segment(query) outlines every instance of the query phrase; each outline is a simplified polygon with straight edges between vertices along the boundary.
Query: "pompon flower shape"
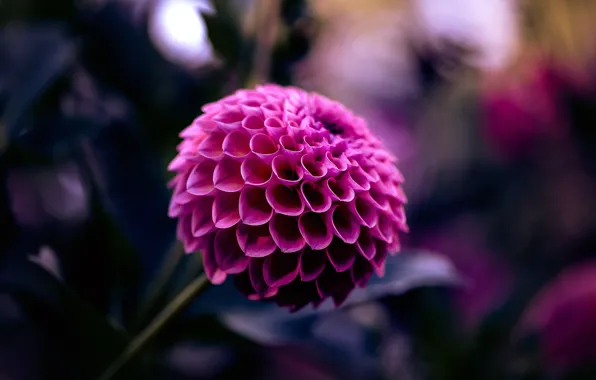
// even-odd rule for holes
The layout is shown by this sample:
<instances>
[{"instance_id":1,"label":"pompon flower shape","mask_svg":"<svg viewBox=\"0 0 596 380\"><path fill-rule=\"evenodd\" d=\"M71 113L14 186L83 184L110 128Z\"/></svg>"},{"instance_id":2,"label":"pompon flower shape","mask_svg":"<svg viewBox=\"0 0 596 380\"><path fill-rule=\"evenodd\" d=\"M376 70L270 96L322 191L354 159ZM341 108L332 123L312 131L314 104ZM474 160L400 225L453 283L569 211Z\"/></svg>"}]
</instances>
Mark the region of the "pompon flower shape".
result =
<instances>
[{"instance_id":1,"label":"pompon flower shape","mask_svg":"<svg viewBox=\"0 0 596 380\"><path fill-rule=\"evenodd\" d=\"M373 273L383 276L387 252L396 253L400 246L398 232L407 230L403 205L407 201L401 186L403 179L395 164L396 160L369 131L365 122L340 104L322 96L291 87L264 85L252 90L242 90L202 108L204 113L179 134L184 139L178 147L178 154L168 168L177 173L170 186L174 189L169 212L170 217L178 218L178 236L188 252L202 251L205 271L212 283L219 284L232 275L239 290L252 300L270 300L296 311L311 302L315 307L330 296L339 306L355 287L364 287Z\"/></svg>"}]
</instances>

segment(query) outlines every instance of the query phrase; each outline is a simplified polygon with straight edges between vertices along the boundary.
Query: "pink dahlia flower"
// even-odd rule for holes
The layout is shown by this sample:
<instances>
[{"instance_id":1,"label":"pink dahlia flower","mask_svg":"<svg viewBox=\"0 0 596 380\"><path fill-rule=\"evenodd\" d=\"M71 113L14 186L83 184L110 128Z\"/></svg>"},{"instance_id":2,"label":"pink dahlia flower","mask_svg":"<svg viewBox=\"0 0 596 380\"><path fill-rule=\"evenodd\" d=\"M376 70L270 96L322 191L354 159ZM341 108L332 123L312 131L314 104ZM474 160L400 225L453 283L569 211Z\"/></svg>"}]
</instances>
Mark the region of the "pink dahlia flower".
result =
<instances>
[{"instance_id":1,"label":"pink dahlia flower","mask_svg":"<svg viewBox=\"0 0 596 380\"><path fill-rule=\"evenodd\" d=\"M205 271L212 283L219 284L232 274L239 289L252 300L270 299L295 311L311 302L316 306L330 296L339 306L356 286L364 288L373 272L382 277L387 252L396 253L400 247L398 232L407 230L403 205L407 201L401 186L403 179L394 164L396 160L369 131L365 121L330 99L295 88L267 85L251 90L243 90L203 107L204 113L180 134L184 141L178 146L179 153L168 168L177 173L171 184L174 190L169 215L178 219L178 236L188 252L202 251Z\"/></svg>"}]
</instances>

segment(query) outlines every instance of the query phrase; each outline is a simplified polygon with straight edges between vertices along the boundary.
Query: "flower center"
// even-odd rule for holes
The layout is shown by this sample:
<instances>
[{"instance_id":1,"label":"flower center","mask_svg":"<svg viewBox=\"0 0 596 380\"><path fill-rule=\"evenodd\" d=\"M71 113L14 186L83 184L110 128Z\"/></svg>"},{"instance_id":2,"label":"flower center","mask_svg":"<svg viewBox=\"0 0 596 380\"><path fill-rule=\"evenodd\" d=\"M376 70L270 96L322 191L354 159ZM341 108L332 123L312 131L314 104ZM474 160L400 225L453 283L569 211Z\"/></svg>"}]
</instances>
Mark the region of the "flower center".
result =
<instances>
[{"instance_id":1,"label":"flower center","mask_svg":"<svg viewBox=\"0 0 596 380\"><path fill-rule=\"evenodd\" d=\"M328 130L331 134L338 135L342 134L344 132L344 128L336 123L334 122L322 122L324 128Z\"/></svg>"}]
</instances>

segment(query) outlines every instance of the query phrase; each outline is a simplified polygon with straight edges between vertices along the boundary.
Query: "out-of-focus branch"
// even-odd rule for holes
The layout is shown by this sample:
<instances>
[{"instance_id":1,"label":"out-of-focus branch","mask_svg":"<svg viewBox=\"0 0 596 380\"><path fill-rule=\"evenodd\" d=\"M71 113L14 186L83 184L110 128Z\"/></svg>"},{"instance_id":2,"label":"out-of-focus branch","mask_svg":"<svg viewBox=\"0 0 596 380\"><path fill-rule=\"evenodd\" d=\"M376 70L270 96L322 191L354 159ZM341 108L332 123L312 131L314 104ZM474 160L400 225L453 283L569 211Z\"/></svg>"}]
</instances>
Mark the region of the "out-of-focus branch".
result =
<instances>
[{"instance_id":1,"label":"out-of-focus branch","mask_svg":"<svg viewBox=\"0 0 596 380\"><path fill-rule=\"evenodd\" d=\"M263 83L269 80L272 51L278 36L280 25L281 0L256 0L252 16L253 18L254 35L256 43L251 74L248 78L247 87L252 87L256 84Z\"/></svg>"}]
</instances>

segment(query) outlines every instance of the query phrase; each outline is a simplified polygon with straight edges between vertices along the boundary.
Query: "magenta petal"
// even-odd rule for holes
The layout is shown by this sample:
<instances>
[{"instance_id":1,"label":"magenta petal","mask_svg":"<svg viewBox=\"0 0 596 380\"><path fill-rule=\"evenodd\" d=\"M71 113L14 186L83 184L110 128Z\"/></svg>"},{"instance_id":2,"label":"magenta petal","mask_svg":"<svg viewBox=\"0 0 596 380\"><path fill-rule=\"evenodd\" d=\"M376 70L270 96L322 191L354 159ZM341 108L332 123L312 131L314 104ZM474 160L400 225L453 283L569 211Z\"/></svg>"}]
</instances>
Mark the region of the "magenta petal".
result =
<instances>
[{"instance_id":1,"label":"magenta petal","mask_svg":"<svg viewBox=\"0 0 596 380\"><path fill-rule=\"evenodd\" d=\"M239 203L239 213L243 223L249 225L260 225L265 224L272 218L273 211L266 198L266 193L265 189L253 187L245 187L241 193Z\"/></svg>"},{"instance_id":2,"label":"magenta petal","mask_svg":"<svg viewBox=\"0 0 596 380\"><path fill-rule=\"evenodd\" d=\"M272 139L271 137L265 134L260 133L254 135L251 139L249 144L252 152L262 159L269 163L279 153L279 148Z\"/></svg>"},{"instance_id":3,"label":"magenta petal","mask_svg":"<svg viewBox=\"0 0 596 380\"><path fill-rule=\"evenodd\" d=\"M211 192L214 188L213 177L216 166L216 162L209 160L204 160L193 168L186 183L186 188L188 192L194 195L205 195Z\"/></svg>"},{"instance_id":4,"label":"magenta petal","mask_svg":"<svg viewBox=\"0 0 596 380\"><path fill-rule=\"evenodd\" d=\"M320 147L323 146L323 139L322 135L317 132L317 133L305 136L304 141L307 145L310 148L315 150Z\"/></svg>"},{"instance_id":5,"label":"magenta petal","mask_svg":"<svg viewBox=\"0 0 596 380\"><path fill-rule=\"evenodd\" d=\"M243 129L251 135L264 132L265 131L264 122L262 118L254 115L250 115L252 116L248 116L243 120L242 125Z\"/></svg>"},{"instance_id":6,"label":"magenta petal","mask_svg":"<svg viewBox=\"0 0 596 380\"><path fill-rule=\"evenodd\" d=\"M207 239L208 243L203 252L203 265L205 269L205 272L210 281L214 284L220 284L224 282L226 278L226 273L219 268L215 258L214 245L214 241L215 233Z\"/></svg>"},{"instance_id":7,"label":"magenta petal","mask_svg":"<svg viewBox=\"0 0 596 380\"><path fill-rule=\"evenodd\" d=\"M372 265L377 276L382 277L385 272L385 264L388 251L385 243L377 241L376 244L376 253L374 257L370 262Z\"/></svg>"},{"instance_id":8,"label":"magenta petal","mask_svg":"<svg viewBox=\"0 0 596 380\"><path fill-rule=\"evenodd\" d=\"M213 174L213 179L215 187L220 190L226 192L235 192L240 190L244 185L244 181L242 177L240 168L241 164L238 162L230 158L223 158L217 165Z\"/></svg>"},{"instance_id":9,"label":"magenta petal","mask_svg":"<svg viewBox=\"0 0 596 380\"><path fill-rule=\"evenodd\" d=\"M312 212L308 212L301 215L299 219L299 230L309 246L314 250L322 250L329 246L333 238L333 230L327 225L323 214L320 214Z\"/></svg>"},{"instance_id":10,"label":"magenta petal","mask_svg":"<svg viewBox=\"0 0 596 380\"><path fill-rule=\"evenodd\" d=\"M212 213L212 218L213 222L217 228L228 228L234 225L240 221L239 206L239 201L240 193L234 193L218 192L215 196L215 201L213 202ZM207 213L207 210L203 211Z\"/></svg>"},{"instance_id":11,"label":"magenta petal","mask_svg":"<svg viewBox=\"0 0 596 380\"><path fill-rule=\"evenodd\" d=\"M393 233L394 224L389 217L384 214L386 213L380 212L379 215L379 219L377 224L372 230L372 235L388 243L391 242L394 232Z\"/></svg>"},{"instance_id":12,"label":"magenta petal","mask_svg":"<svg viewBox=\"0 0 596 380\"><path fill-rule=\"evenodd\" d=\"M331 196L325 191L321 189L320 184L317 184L309 182L303 182L300 187L302 195L307 207L313 211L319 213L329 210L332 204Z\"/></svg>"},{"instance_id":13,"label":"magenta petal","mask_svg":"<svg viewBox=\"0 0 596 380\"><path fill-rule=\"evenodd\" d=\"M350 179L353 186L358 190L363 190L365 191L370 189L370 182L369 182L367 177L361 168L353 168L349 173L349 179Z\"/></svg>"},{"instance_id":14,"label":"magenta petal","mask_svg":"<svg viewBox=\"0 0 596 380\"><path fill-rule=\"evenodd\" d=\"M347 164L345 160L341 158L337 157L334 157L332 151L325 152L326 164L327 165L329 174L333 175L337 175L338 173L343 172L347 169Z\"/></svg>"},{"instance_id":15,"label":"magenta petal","mask_svg":"<svg viewBox=\"0 0 596 380\"><path fill-rule=\"evenodd\" d=\"M279 139L286 132L286 128L282 120L276 117L270 117L265 120L264 124L269 135L274 139Z\"/></svg>"},{"instance_id":16,"label":"magenta petal","mask_svg":"<svg viewBox=\"0 0 596 380\"><path fill-rule=\"evenodd\" d=\"M369 199L378 209L387 210L390 208L389 200L387 196L380 190L378 184L370 187L371 188L367 196Z\"/></svg>"},{"instance_id":17,"label":"magenta petal","mask_svg":"<svg viewBox=\"0 0 596 380\"><path fill-rule=\"evenodd\" d=\"M298 266L300 254L299 252L291 253L283 253L277 252L267 257L263 265L263 276L266 284L271 287L278 287L289 284L292 281L297 277L299 270L299 266Z\"/></svg>"},{"instance_id":18,"label":"magenta petal","mask_svg":"<svg viewBox=\"0 0 596 380\"><path fill-rule=\"evenodd\" d=\"M176 156L170 163L167 167L168 171L175 171L173 172L181 171L188 163L187 159L183 157L179 156Z\"/></svg>"},{"instance_id":19,"label":"magenta petal","mask_svg":"<svg viewBox=\"0 0 596 380\"><path fill-rule=\"evenodd\" d=\"M363 226L356 245L358 250L367 260L371 260L375 256L376 252L376 246L375 239L372 237L369 229Z\"/></svg>"},{"instance_id":20,"label":"magenta petal","mask_svg":"<svg viewBox=\"0 0 596 380\"><path fill-rule=\"evenodd\" d=\"M353 281L355 285L362 288L366 286L371 277L373 273L373 267L370 262L363 258L362 256L358 255L355 261L350 274Z\"/></svg>"},{"instance_id":21,"label":"magenta petal","mask_svg":"<svg viewBox=\"0 0 596 380\"><path fill-rule=\"evenodd\" d=\"M246 255L250 257L264 257L269 255L274 252L277 247L271 236L267 225L253 226L242 224L240 224L237 229L237 233L236 234L239 245Z\"/></svg>"},{"instance_id":22,"label":"magenta petal","mask_svg":"<svg viewBox=\"0 0 596 380\"><path fill-rule=\"evenodd\" d=\"M223 142L226 135L223 133L210 133L201 143L198 148L198 152L204 157L212 159L216 159L222 156L223 152Z\"/></svg>"},{"instance_id":23,"label":"magenta petal","mask_svg":"<svg viewBox=\"0 0 596 380\"><path fill-rule=\"evenodd\" d=\"M224 138L223 145L223 152L227 155L234 158L241 158L246 156L250 153L250 149L249 145L250 137L246 133L239 131L233 131Z\"/></svg>"},{"instance_id":24,"label":"magenta petal","mask_svg":"<svg viewBox=\"0 0 596 380\"><path fill-rule=\"evenodd\" d=\"M298 184L302 180L304 175L304 171L302 167L294 164L290 157L283 155L279 155L273 159L272 166L273 172L280 182L285 185L290 186Z\"/></svg>"},{"instance_id":25,"label":"magenta petal","mask_svg":"<svg viewBox=\"0 0 596 380\"><path fill-rule=\"evenodd\" d=\"M270 165L268 165L256 156L253 156L248 158L242 163L241 168L241 174L243 179L245 180L246 184L257 186L263 186L269 183L272 177L272 170Z\"/></svg>"},{"instance_id":26,"label":"magenta petal","mask_svg":"<svg viewBox=\"0 0 596 380\"><path fill-rule=\"evenodd\" d=\"M341 205L333 206L326 214L328 219L327 223L332 227L335 234L345 242L349 244L352 244L356 242L360 233L360 227L356 219L346 204L339 204Z\"/></svg>"},{"instance_id":27,"label":"magenta petal","mask_svg":"<svg viewBox=\"0 0 596 380\"><path fill-rule=\"evenodd\" d=\"M181 216L184 212L185 207L189 207L177 203L175 197L170 200L168 211L168 217L173 218L175 218Z\"/></svg>"},{"instance_id":28,"label":"magenta petal","mask_svg":"<svg viewBox=\"0 0 596 380\"><path fill-rule=\"evenodd\" d=\"M219 268L223 271L229 274L236 274L240 273L246 269L248 265L249 259L240 248L236 236L236 228L233 227L228 229L221 229L217 231L214 244L214 252L216 261Z\"/></svg>"},{"instance_id":29,"label":"magenta petal","mask_svg":"<svg viewBox=\"0 0 596 380\"><path fill-rule=\"evenodd\" d=\"M241 123L245 116L243 112L238 108L231 109L219 113L211 119L223 130L229 132L235 130L240 127Z\"/></svg>"},{"instance_id":30,"label":"magenta petal","mask_svg":"<svg viewBox=\"0 0 596 380\"><path fill-rule=\"evenodd\" d=\"M314 153L309 153L302 156L301 161L302 166L304 170L304 175L306 179L311 180L317 180L323 178L327 173L327 166L323 163L318 155Z\"/></svg>"},{"instance_id":31,"label":"magenta petal","mask_svg":"<svg viewBox=\"0 0 596 380\"><path fill-rule=\"evenodd\" d=\"M177 235L178 239L184 242L185 247L185 252L189 253L198 250L198 245L199 239L195 238L192 233L191 225L191 221L192 215L186 214L181 215L177 225Z\"/></svg>"},{"instance_id":32,"label":"magenta petal","mask_svg":"<svg viewBox=\"0 0 596 380\"><path fill-rule=\"evenodd\" d=\"M331 269L327 268L316 281L317 288L319 295L323 298L331 296L339 297L341 302L340 303L344 301L354 287L350 274L350 272L336 272Z\"/></svg>"},{"instance_id":33,"label":"magenta petal","mask_svg":"<svg viewBox=\"0 0 596 380\"><path fill-rule=\"evenodd\" d=\"M377 207L370 199L370 197L362 195L356 197L355 201L351 203L351 209L353 213L360 223L361 224L368 227L373 227L377 224L378 220L378 211Z\"/></svg>"},{"instance_id":34,"label":"magenta petal","mask_svg":"<svg viewBox=\"0 0 596 380\"><path fill-rule=\"evenodd\" d=\"M201 197L194 206L192 215L192 219L191 228L193 236L198 237L202 236L214 230L215 226L212 219L212 209L214 201L212 197Z\"/></svg>"},{"instance_id":35,"label":"magenta petal","mask_svg":"<svg viewBox=\"0 0 596 380\"><path fill-rule=\"evenodd\" d=\"M340 179L330 178L324 181L324 189L329 195L333 200L338 200L344 202L349 202L353 200L355 196L355 193L353 189L350 185L347 179Z\"/></svg>"},{"instance_id":36,"label":"magenta petal","mask_svg":"<svg viewBox=\"0 0 596 380\"><path fill-rule=\"evenodd\" d=\"M239 292L250 300L259 301L265 298L257 292L254 288L251 282L249 272L245 271L239 274L238 274L233 277L234 283L236 287ZM252 260L249 264L249 269L252 262Z\"/></svg>"},{"instance_id":37,"label":"magenta petal","mask_svg":"<svg viewBox=\"0 0 596 380\"><path fill-rule=\"evenodd\" d=\"M277 117L281 116L282 112L281 108L276 104L274 103L265 103L261 105L261 109L263 112L264 116L268 118L271 117Z\"/></svg>"},{"instance_id":38,"label":"magenta petal","mask_svg":"<svg viewBox=\"0 0 596 380\"><path fill-rule=\"evenodd\" d=\"M348 244L344 242L340 239L334 239L330 246L326 250L329 260L337 272L343 272L351 268L356 258L358 252L354 244Z\"/></svg>"},{"instance_id":39,"label":"magenta petal","mask_svg":"<svg viewBox=\"0 0 596 380\"><path fill-rule=\"evenodd\" d=\"M274 210L278 213L291 216L297 216L303 213L304 209L304 205L297 189L293 188L290 188L280 184L276 184L266 189L266 197L268 202Z\"/></svg>"},{"instance_id":40,"label":"magenta petal","mask_svg":"<svg viewBox=\"0 0 596 380\"><path fill-rule=\"evenodd\" d=\"M306 244L306 242L302 236L298 227L298 223L297 218L283 215L281 214L275 214L269 224L270 233L273 239L282 252L295 252L301 250Z\"/></svg>"},{"instance_id":41,"label":"magenta petal","mask_svg":"<svg viewBox=\"0 0 596 380\"><path fill-rule=\"evenodd\" d=\"M365 175L366 175L370 182L376 183L377 182L380 180L380 177L377 171L372 167L368 167L364 169Z\"/></svg>"},{"instance_id":42,"label":"magenta petal","mask_svg":"<svg viewBox=\"0 0 596 380\"><path fill-rule=\"evenodd\" d=\"M274 287L269 287L264 279L263 268L265 261L262 257L257 259L251 259L249 265L249 269L248 271L251 284L253 288L257 294L261 295L262 298L269 298L274 296L278 293L278 288Z\"/></svg>"},{"instance_id":43,"label":"magenta petal","mask_svg":"<svg viewBox=\"0 0 596 380\"><path fill-rule=\"evenodd\" d=\"M302 281L311 281L317 278L323 271L325 267L327 260L327 256L324 251L320 251L312 250L308 247L304 249L304 250L300 258L300 274Z\"/></svg>"},{"instance_id":44,"label":"magenta petal","mask_svg":"<svg viewBox=\"0 0 596 380\"><path fill-rule=\"evenodd\" d=\"M304 147L300 144L292 137L288 135L280 136L280 143L283 149L285 154L296 158L300 156L304 149Z\"/></svg>"}]
</instances>

